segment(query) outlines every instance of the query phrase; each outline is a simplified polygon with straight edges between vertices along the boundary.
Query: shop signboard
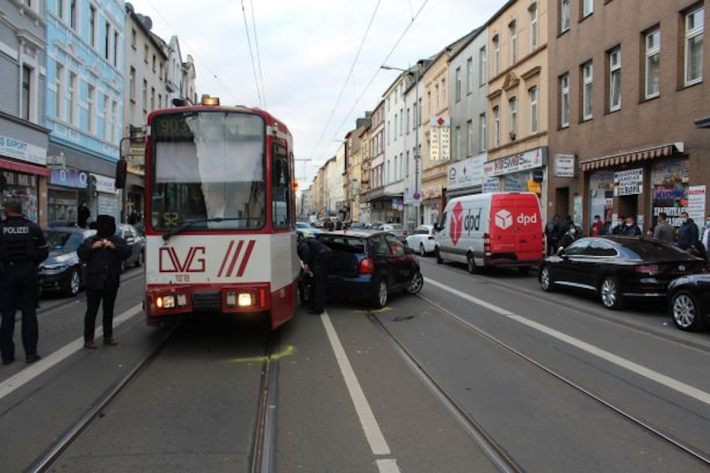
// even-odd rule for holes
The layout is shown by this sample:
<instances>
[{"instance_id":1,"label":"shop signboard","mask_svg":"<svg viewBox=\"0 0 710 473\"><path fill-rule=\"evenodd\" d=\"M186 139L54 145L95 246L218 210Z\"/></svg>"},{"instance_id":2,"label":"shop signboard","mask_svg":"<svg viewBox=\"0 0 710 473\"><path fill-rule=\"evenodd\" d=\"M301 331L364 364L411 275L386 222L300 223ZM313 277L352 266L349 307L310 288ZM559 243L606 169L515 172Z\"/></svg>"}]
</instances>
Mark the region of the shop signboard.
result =
<instances>
[{"instance_id":1,"label":"shop signboard","mask_svg":"<svg viewBox=\"0 0 710 473\"><path fill-rule=\"evenodd\" d=\"M450 122L449 117L432 117L430 120L431 131L430 132L430 161L448 161L450 158Z\"/></svg>"},{"instance_id":2,"label":"shop signboard","mask_svg":"<svg viewBox=\"0 0 710 473\"><path fill-rule=\"evenodd\" d=\"M50 184L65 187L85 189L88 187L88 174L85 172L72 169L52 169L50 176Z\"/></svg>"},{"instance_id":3,"label":"shop signboard","mask_svg":"<svg viewBox=\"0 0 710 473\"><path fill-rule=\"evenodd\" d=\"M636 169L614 172L614 196L620 196L637 195L643 193L643 168Z\"/></svg>"},{"instance_id":4,"label":"shop signboard","mask_svg":"<svg viewBox=\"0 0 710 473\"><path fill-rule=\"evenodd\" d=\"M487 160L487 156L484 152L484 154L454 163L448 167L448 177L447 190L454 190L483 185L484 178L483 171L483 167Z\"/></svg>"},{"instance_id":5,"label":"shop signboard","mask_svg":"<svg viewBox=\"0 0 710 473\"><path fill-rule=\"evenodd\" d=\"M527 182L528 192L536 193L536 194L540 195L542 192L541 184L540 183L533 180L531 180Z\"/></svg>"},{"instance_id":6,"label":"shop signboard","mask_svg":"<svg viewBox=\"0 0 710 473\"><path fill-rule=\"evenodd\" d=\"M113 178L100 175L96 174L91 174L95 179L96 186L95 190L98 192L113 194L116 194L117 192L115 188L115 179Z\"/></svg>"},{"instance_id":7,"label":"shop signboard","mask_svg":"<svg viewBox=\"0 0 710 473\"><path fill-rule=\"evenodd\" d=\"M559 154L555 156L554 173L555 177L575 177L575 155L569 155Z\"/></svg>"},{"instance_id":8,"label":"shop signboard","mask_svg":"<svg viewBox=\"0 0 710 473\"><path fill-rule=\"evenodd\" d=\"M696 223L705 221L706 211L706 185L700 185L698 186L690 186L688 190L688 211L689 217L693 219Z\"/></svg>"},{"instance_id":9,"label":"shop signboard","mask_svg":"<svg viewBox=\"0 0 710 473\"><path fill-rule=\"evenodd\" d=\"M653 212L653 225L657 222L658 215L662 212L668 214L668 223L676 227L681 226L681 213L688 210L689 201L688 170L688 161L684 159L679 160L661 161L653 165L651 180L651 197Z\"/></svg>"},{"instance_id":10,"label":"shop signboard","mask_svg":"<svg viewBox=\"0 0 710 473\"><path fill-rule=\"evenodd\" d=\"M6 157L20 160L44 166L47 164L47 149L42 148L10 137L0 135L0 155Z\"/></svg>"},{"instance_id":11,"label":"shop signboard","mask_svg":"<svg viewBox=\"0 0 710 473\"><path fill-rule=\"evenodd\" d=\"M490 177L500 176L524 171L539 168L546 165L547 151L547 147L538 148L503 158L488 162L484 165L484 172L485 176Z\"/></svg>"},{"instance_id":12,"label":"shop signboard","mask_svg":"<svg viewBox=\"0 0 710 473\"><path fill-rule=\"evenodd\" d=\"M496 177L489 177L484 180L482 192L487 193L500 192L500 179Z\"/></svg>"}]
</instances>

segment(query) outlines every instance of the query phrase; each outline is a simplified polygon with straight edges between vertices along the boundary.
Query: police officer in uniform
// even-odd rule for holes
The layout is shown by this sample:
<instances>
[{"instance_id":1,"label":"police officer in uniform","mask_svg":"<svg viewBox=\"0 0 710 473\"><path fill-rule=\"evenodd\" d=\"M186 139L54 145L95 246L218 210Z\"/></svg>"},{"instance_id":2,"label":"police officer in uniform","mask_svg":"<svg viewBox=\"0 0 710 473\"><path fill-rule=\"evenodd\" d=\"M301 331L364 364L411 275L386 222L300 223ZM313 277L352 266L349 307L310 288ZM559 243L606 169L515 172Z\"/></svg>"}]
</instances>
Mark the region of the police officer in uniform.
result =
<instances>
[{"instance_id":1,"label":"police officer in uniform","mask_svg":"<svg viewBox=\"0 0 710 473\"><path fill-rule=\"evenodd\" d=\"M42 230L37 224L23 217L21 201L7 201L5 208L7 219L0 224L0 309L2 313L2 323L0 329L0 351L2 355L3 364L11 364L14 360L15 352L14 341L15 315L18 308L22 311L22 340L27 363L33 363L41 359L37 353L38 329L35 300L39 283L38 265L48 257L48 246Z\"/></svg>"},{"instance_id":2,"label":"police officer in uniform","mask_svg":"<svg viewBox=\"0 0 710 473\"><path fill-rule=\"evenodd\" d=\"M304 265L304 271L312 276L311 295L310 301L311 305L309 313L315 315L321 315L325 310L325 279L332 250L322 242L314 238L305 238L299 234L299 241L297 249L298 255Z\"/></svg>"}]
</instances>

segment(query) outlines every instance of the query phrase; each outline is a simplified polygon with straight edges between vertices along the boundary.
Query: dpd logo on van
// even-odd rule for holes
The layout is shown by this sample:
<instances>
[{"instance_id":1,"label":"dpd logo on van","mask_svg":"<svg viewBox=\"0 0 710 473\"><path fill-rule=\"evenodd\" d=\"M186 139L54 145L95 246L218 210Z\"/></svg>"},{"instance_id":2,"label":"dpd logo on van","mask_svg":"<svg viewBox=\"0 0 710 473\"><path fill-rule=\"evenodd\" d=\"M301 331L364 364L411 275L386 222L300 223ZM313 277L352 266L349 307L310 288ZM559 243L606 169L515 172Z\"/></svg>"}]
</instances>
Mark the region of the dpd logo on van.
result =
<instances>
[{"instance_id":1,"label":"dpd logo on van","mask_svg":"<svg viewBox=\"0 0 710 473\"><path fill-rule=\"evenodd\" d=\"M513 222L512 214L507 210L503 209L498 211L495 215L495 225L503 230L505 230L511 227Z\"/></svg>"},{"instance_id":2,"label":"dpd logo on van","mask_svg":"<svg viewBox=\"0 0 710 473\"><path fill-rule=\"evenodd\" d=\"M457 245L462 233L463 227L463 207L460 201L454 207L452 212L451 223L451 239L455 247Z\"/></svg>"}]
</instances>

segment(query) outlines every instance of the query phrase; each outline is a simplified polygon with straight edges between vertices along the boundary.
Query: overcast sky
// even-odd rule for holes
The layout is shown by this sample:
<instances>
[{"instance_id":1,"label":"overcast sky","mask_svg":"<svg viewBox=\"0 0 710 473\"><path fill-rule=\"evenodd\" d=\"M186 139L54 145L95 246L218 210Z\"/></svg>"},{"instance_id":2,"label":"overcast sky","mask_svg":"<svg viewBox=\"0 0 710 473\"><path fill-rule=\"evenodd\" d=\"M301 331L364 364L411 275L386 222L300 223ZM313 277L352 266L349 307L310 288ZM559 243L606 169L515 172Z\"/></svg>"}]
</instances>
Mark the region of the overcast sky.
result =
<instances>
[{"instance_id":1,"label":"overcast sky","mask_svg":"<svg viewBox=\"0 0 710 473\"><path fill-rule=\"evenodd\" d=\"M334 155L341 139L353 128L357 117L374 108L398 73L378 69L421 7L422 11L387 62L391 66L407 68L421 58L430 56L482 24L504 4L505 0L341 0L243 0L253 51L257 55L252 20L252 4L258 42L266 109L287 124L293 135L296 159L313 159L309 162L297 162L297 174L302 190L325 160ZM153 31L167 41L176 33L180 39L183 59L190 53L196 61L198 94L206 93L221 97L222 104L260 106L248 45L241 0L132 0L137 12L150 16L154 23ZM328 120L347 77L376 7L377 11L351 78L329 125ZM377 72L375 80L357 105L356 101Z\"/></svg>"}]
</instances>

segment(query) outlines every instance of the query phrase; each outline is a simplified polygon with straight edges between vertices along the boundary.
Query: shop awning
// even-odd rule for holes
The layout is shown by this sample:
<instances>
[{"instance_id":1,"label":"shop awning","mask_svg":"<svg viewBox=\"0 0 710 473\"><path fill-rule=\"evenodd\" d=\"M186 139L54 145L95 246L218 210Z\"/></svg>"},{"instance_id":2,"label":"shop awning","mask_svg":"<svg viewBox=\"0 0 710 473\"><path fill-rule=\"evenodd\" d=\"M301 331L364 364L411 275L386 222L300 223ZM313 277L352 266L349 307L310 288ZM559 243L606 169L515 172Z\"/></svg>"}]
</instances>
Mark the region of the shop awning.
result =
<instances>
[{"instance_id":1,"label":"shop awning","mask_svg":"<svg viewBox=\"0 0 710 473\"><path fill-rule=\"evenodd\" d=\"M40 166L1 159L0 160L0 168L12 170L14 171L43 176L45 177L49 177L51 173L51 170Z\"/></svg>"},{"instance_id":2,"label":"shop awning","mask_svg":"<svg viewBox=\"0 0 710 473\"><path fill-rule=\"evenodd\" d=\"M608 156L597 158L580 163L581 169L584 172L595 169L599 169L614 166L649 160L662 157L668 157L675 154L684 152L684 146L682 142L678 143L666 144L645 149L630 151Z\"/></svg>"}]
</instances>

